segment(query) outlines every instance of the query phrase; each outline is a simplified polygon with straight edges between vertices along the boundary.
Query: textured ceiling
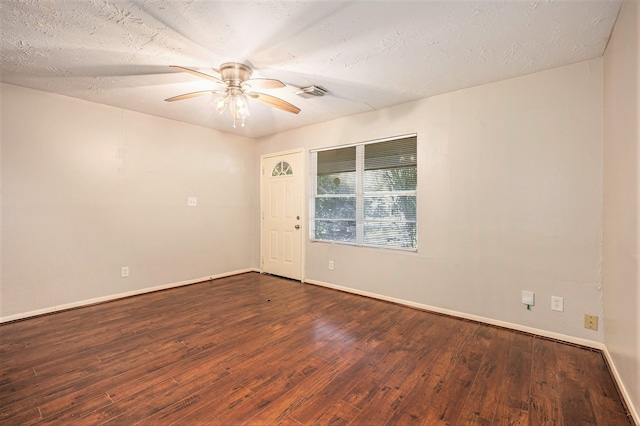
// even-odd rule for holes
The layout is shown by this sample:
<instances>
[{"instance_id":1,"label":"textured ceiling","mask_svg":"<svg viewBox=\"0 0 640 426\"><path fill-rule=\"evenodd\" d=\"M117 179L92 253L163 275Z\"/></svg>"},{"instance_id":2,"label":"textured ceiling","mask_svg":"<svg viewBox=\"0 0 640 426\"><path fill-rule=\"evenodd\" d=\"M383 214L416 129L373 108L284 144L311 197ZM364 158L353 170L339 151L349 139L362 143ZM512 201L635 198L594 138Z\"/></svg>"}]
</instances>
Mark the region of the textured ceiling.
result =
<instances>
[{"instance_id":1,"label":"textured ceiling","mask_svg":"<svg viewBox=\"0 0 640 426\"><path fill-rule=\"evenodd\" d=\"M170 0L110 1L102 0L0 0L0 68L2 82L43 90L253 137L258 137L361 112L378 109L445 92L521 75L602 56L620 7L620 1L497 1L254 1ZM212 82L170 69L169 64L188 67L216 75L212 69L229 60L253 65L255 77L278 78L290 87L262 91L289 101L303 110L297 116L251 101L251 115L245 128L232 129L230 114L220 115L210 107L211 95L169 103L163 99L187 92L219 88ZM300 87L312 84L323 86L330 92L323 97L306 99L294 94Z\"/></svg>"}]
</instances>

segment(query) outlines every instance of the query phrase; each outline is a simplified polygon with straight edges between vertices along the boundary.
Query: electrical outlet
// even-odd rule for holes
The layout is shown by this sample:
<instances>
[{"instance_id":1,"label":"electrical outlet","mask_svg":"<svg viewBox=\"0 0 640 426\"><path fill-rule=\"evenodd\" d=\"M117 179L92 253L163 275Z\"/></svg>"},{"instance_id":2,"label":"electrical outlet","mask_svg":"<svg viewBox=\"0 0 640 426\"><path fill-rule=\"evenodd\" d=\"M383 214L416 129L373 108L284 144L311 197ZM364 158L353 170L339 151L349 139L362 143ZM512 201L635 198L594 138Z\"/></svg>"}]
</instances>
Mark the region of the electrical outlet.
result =
<instances>
[{"instance_id":1,"label":"electrical outlet","mask_svg":"<svg viewBox=\"0 0 640 426\"><path fill-rule=\"evenodd\" d=\"M121 277L124 278L129 276L129 270L128 266L124 266L122 267L121 268Z\"/></svg>"},{"instance_id":2,"label":"electrical outlet","mask_svg":"<svg viewBox=\"0 0 640 426\"><path fill-rule=\"evenodd\" d=\"M592 330L597 331L598 327L598 316L594 315L585 314L584 317L584 326L586 329L590 329Z\"/></svg>"},{"instance_id":3,"label":"electrical outlet","mask_svg":"<svg viewBox=\"0 0 640 426\"><path fill-rule=\"evenodd\" d=\"M534 304L534 293L530 291L522 291L522 303L526 305L533 306Z\"/></svg>"},{"instance_id":4,"label":"electrical outlet","mask_svg":"<svg viewBox=\"0 0 640 426\"><path fill-rule=\"evenodd\" d=\"M196 207L198 205L197 198L198 197L188 197L188 204L186 204L190 207Z\"/></svg>"},{"instance_id":5,"label":"electrical outlet","mask_svg":"<svg viewBox=\"0 0 640 426\"><path fill-rule=\"evenodd\" d=\"M563 297L553 296L551 298L551 310L562 312L563 312Z\"/></svg>"},{"instance_id":6,"label":"electrical outlet","mask_svg":"<svg viewBox=\"0 0 640 426\"><path fill-rule=\"evenodd\" d=\"M334 269L334 261L329 261L328 265L328 269L333 271Z\"/></svg>"}]
</instances>

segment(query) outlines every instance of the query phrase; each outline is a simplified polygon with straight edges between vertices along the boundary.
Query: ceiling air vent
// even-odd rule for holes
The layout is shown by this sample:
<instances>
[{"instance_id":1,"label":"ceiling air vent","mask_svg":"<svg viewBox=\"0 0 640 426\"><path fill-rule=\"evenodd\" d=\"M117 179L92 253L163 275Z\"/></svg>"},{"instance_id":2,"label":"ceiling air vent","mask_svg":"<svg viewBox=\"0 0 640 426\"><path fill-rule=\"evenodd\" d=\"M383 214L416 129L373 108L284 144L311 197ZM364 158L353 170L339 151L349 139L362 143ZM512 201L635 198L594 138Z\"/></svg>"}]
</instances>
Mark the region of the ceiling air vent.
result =
<instances>
[{"instance_id":1,"label":"ceiling air vent","mask_svg":"<svg viewBox=\"0 0 640 426\"><path fill-rule=\"evenodd\" d=\"M323 96L328 92L325 88L319 86L313 85L305 87L304 87L299 90L301 91L296 92L297 95L304 98L318 97Z\"/></svg>"}]
</instances>

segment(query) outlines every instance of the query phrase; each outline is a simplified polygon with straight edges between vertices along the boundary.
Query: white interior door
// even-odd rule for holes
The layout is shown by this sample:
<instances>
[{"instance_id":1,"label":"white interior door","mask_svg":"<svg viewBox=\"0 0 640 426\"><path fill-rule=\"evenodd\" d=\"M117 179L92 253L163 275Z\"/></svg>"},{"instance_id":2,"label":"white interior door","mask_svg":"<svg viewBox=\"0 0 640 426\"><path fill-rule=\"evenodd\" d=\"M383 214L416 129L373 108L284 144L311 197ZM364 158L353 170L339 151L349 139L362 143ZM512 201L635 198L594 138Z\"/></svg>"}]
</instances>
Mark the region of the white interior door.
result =
<instances>
[{"instance_id":1,"label":"white interior door","mask_svg":"<svg viewBox=\"0 0 640 426\"><path fill-rule=\"evenodd\" d=\"M261 201L262 220L261 231L261 260L263 272L298 280L302 280L302 265L303 217L303 183L304 179L303 168L303 151L262 156Z\"/></svg>"}]
</instances>

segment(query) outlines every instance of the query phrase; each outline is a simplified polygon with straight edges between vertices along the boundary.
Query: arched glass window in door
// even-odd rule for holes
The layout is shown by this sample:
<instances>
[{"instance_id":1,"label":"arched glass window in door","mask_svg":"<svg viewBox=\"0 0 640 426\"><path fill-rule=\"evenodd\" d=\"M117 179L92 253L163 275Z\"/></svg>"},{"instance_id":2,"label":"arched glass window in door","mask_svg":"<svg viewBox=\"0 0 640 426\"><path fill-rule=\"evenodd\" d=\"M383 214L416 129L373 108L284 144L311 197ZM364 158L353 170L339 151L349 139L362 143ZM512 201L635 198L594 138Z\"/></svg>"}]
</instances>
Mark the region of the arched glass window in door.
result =
<instances>
[{"instance_id":1,"label":"arched glass window in door","mask_svg":"<svg viewBox=\"0 0 640 426\"><path fill-rule=\"evenodd\" d=\"M293 170L289 164L285 161L284 161L277 162L272 171L272 177L275 177L289 175L293 175Z\"/></svg>"}]
</instances>

